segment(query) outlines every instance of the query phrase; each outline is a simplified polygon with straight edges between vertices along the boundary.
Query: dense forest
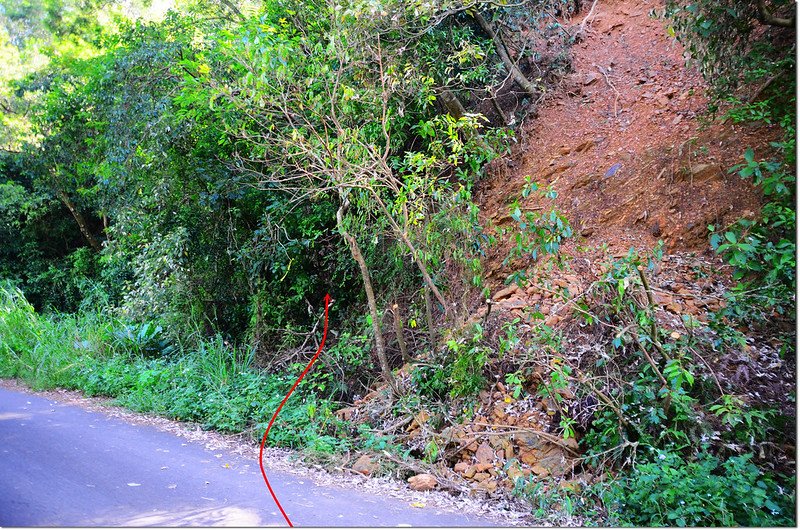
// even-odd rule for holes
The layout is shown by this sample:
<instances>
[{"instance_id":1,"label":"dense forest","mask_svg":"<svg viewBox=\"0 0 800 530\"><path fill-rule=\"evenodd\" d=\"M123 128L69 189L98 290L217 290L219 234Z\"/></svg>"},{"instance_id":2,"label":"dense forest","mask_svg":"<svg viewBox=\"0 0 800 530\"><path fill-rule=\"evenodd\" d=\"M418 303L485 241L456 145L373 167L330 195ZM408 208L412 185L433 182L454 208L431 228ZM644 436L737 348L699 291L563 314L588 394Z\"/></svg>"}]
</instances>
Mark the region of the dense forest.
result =
<instances>
[{"instance_id":1,"label":"dense forest","mask_svg":"<svg viewBox=\"0 0 800 530\"><path fill-rule=\"evenodd\" d=\"M556 0L491 1L293 0L239 1L0 0L0 376L24 380L35 388L62 387L115 398L121 405L260 439L271 414L320 345L325 294L332 296L327 347L282 413L268 443L297 450L316 462L353 466L366 475L433 476L433 487L527 501L535 521L566 525L795 526L796 187L795 4L787 0L670 0L650 3L623 24L653 23L702 80L703 88L684 96L704 101L697 116L669 115L671 135L691 119L701 133L687 134L657 177L669 187L713 181L721 197L747 197L750 203L700 218L673 245L650 209L628 223L652 239L614 238L577 222L578 194L634 192L614 179L633 159L584 175L573 196L556 182L572 168L554 158L548 174L518 169L538 145L531 136L546 129L546 106L601 86L610 94L608 120L622 120L627 92L611 65L581 73L573 54L601 34L605 4L637 7L635 2ZM738 127L732 153L715 154L723 127ZM691 287L665 292L660 281L673 272ZM680 166L683 151L717 159ZM560 157L589 151L593 145L563 148ZM627 206L603 194L611 211Z\"/></svg>"}]
</instances>

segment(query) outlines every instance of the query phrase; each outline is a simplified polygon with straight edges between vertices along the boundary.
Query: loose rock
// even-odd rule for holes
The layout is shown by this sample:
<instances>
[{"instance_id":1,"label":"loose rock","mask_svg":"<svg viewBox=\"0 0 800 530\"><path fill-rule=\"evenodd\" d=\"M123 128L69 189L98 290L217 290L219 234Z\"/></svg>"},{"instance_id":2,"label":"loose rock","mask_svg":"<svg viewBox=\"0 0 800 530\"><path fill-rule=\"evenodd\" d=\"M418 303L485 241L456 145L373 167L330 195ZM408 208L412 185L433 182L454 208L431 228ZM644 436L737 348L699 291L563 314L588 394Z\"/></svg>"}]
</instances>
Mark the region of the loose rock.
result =
<instances>
[{"instance_id":1,"label":"loose rock","mask_svg":"<svg viewBox=\"0 0 800 530\"><path fill-rule=\"evenodd\" d=\"M363 455L353 464L352 469L358 473L368 476L374 473L376 466L369 455Z\"/></svg>"},{"instance_id":2,"label":"loose rock","mask_svg":"<svg viewBox=\"0 0 800 530\"><path fill-rule=\"evenodd\" d=\"M476 459L479 464L491 463L494 457L494 451L488 443L484 442L478 447L475 455Z\"/></svg>"},{"instance_id":3,"label":"loose rock","mask_svg":"<svg viewBox=\"0 0 800 530\"><path fill-rule=\"evenodd\" d=\"M419 474L409 478L408 481L411 489L415 491L428 491L434 489L438 485L438 481L433 475L429 474Z\"/></svg>"}]
</instances>

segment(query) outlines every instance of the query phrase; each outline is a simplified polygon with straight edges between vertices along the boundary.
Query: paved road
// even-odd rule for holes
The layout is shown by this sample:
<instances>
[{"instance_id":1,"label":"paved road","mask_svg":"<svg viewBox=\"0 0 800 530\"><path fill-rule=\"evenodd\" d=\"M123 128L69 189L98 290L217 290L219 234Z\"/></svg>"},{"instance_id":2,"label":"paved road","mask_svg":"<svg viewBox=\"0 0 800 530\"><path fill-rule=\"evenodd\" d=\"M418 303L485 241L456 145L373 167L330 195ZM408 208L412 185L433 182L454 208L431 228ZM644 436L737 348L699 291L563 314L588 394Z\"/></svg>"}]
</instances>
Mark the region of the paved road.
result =
<instances>
[{"instance_id":1,"label":"paved road","mask_svg":"<svg viewBox=\"0 0 800 530\"><path fill-rule=\"evenodd\" d=\"M149 426L131 425L98 413L56 403L37 396L0 389L0 526L285 526L285 522L271 499L259 471L258 463L227 454L219 458L199 445ZM447 513L431 508L412 508L407 502L343 488L316 485L301 476L267 470L268 478L295 526L492 526L491 522L459 513Z\"/></svg>"}]
</instances>

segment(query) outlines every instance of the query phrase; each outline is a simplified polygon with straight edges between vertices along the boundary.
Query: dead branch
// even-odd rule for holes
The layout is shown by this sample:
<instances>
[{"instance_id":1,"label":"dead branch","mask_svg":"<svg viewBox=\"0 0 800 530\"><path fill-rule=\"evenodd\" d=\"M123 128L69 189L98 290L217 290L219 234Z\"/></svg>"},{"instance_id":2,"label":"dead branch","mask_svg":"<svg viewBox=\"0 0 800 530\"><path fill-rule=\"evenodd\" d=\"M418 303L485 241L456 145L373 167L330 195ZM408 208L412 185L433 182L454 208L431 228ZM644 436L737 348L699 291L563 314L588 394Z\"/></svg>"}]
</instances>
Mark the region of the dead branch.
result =
<instances>
[{"instance_id":1,"label":"dead branch","mask_svg":"<svg viewBox=\"0 0 800 530\"><path fill-rule=\"evenodd\" d=\"M409 423L414 419L414 416L409 414L403 417L398 421L383 429L379 430L371 430L372 433L379 435L384 435L389 433L399 428L403 427Z\"/></svg>"},{"instance_id":2,"label":"dead branch","mask_svg":"<svg viewBox=\"0 0 800 530\"><path fill-rule=\"evenodd\" d=\"M719 392L721 396L725 394L721 386L721 384L715 372L705 358L698 353L695 349L690 347L689 350L704 364L711 374L715 382Z\"/></svg>"},{"instance_id":3,"label":"dead branch","mask_svg":"<svg viewBox=\"0 0 800 530\"><path fill-rule=\"evenodd\" d=\"M782 71L768 78L749 99L749 103L755 103L761 95L778 79L784 75L785 71Z\"/></svg>"},{"instance_id":4,"label":"dead branch","mask_svg":"<svg viewBox=\"0 0 800 530\"><path fill-rule=\"evenodd\" d=\"M614 109L614 117L617 118L618 114L618 101L620 97L620 93L619 92L614 85L610 80L608 75L599 65L595 65L598 70L600 71L609 87L615 92Z\"/></svg>"},{"instance_id":5,"label":"dead branch","mask_svg":"<svg viewBox=\"0 0 800 530\"><path fill-rule=\"evenodd\" d=\"M575 35L575 40L582 40L584 33L586 24L591 21L594 17L594 13L598 0L594 0L590 9L586 16L581 23L578 30Z\"/></svg>"},{"instance_id":6,"label":"dead branch","mask_svg":"<svg viewBox=\"0 0 800 530\"><path fill-rule=\"evenodd\" d=\"M581 454L567 445L557 436L545 432L532 429L520 428L509 425L481 423L477 422L474 425L496 429L504 429L500 431L485 431L481 433L476 433L476 439L487 435L496 434L532 434L562 448L573 456L577 457Z\"/></svg>"},{"instance_id":7,"label":"dead branch","mask_svg":"<svg viewBox=\"0 0 800 530\"><path fill-rule=\"evenodd\" d=\"M427 469L421 466L399 458L384 450L381 454L391 461L417 474L432 474L437 480L438 485L447 490L458 492L464 492L464 487L453 481L445 477L431 468Z\"/></svg>"},{"instance_id":8,"label":"dead branch","mask_svg":"<svg viewBox=\"0 0 800 530\"><path fill-rule=\"evenodd\" d=\"M655 316L655 304L650 287L642 266L638 266L637 270L647 297L648 303L648 311L650 315L651 326L650 333L652 342L661 355L668 361L671 360L670 356L664 350L658 338L657 322Z\"/></svg>"}]
</instances>

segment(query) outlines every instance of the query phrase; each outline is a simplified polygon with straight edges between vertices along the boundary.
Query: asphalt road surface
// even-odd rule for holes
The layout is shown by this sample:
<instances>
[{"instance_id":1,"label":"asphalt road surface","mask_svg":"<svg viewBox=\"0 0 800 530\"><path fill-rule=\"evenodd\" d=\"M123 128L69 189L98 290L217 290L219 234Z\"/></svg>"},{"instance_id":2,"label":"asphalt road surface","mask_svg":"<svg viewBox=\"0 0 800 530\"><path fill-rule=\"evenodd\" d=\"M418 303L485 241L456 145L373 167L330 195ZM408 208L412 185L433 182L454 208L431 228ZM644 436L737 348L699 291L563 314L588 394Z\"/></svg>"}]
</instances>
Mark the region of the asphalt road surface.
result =
<instances>
[{"instance_id":1,"label":"asphalt road surface","mask_svg":"<svg viewBox=\"0 0 800 530\"><path fill-rule=\"evenodd\" d=\"M219 458L200 445L149 426L128 424L99 413L57 403L41 397L0 388L0 526L286 526L285 521L272 500L260 474L258 463L228 453ZM352 487L320 486L301 476L269 469L265 462L270 481L294 526L492 526L497 524L462 513L448 513L431 507L415 508L403 501L356 490Z\"/></svg>"}]
</instances>

